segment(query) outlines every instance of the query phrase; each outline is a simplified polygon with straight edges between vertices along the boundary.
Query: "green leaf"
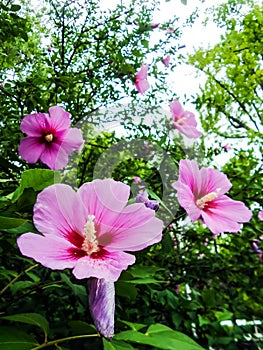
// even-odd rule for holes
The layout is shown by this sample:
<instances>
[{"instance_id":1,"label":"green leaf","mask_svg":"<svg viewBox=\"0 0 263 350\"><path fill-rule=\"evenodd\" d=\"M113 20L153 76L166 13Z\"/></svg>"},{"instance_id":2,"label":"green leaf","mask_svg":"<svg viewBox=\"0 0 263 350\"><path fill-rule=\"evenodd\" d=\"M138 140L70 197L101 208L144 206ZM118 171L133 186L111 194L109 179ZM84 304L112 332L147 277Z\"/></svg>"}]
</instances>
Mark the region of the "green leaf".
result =
<instances>
[{"instance_id":1,"label":"green leaf","mask_svg":"<svg viewBox=\"0 0 263 350\"><path fill-rule=\"evenodd\" d=\"M117 281L115 284L116 295L120 296L133 300L136 298L138 292L136 287L127 283L125 282L127 281Z\"/></svg>"},{"instance_id":2,"label":"green leaf","mask_svg":"<svg viewBox=\"0 0 263 350\"><path fill-rule=\"evenodd\" d=\"M233 313L227 310L223 310L225 311L217 311L216 310L215 315L217 319L217 321L222 322L220 321L230 320L232 319Z\"/></svg>"},{"instance_id":3,"label":"green leaf","mask_svg":"<svg viewBox=\"0 0 263 350\"><path fill-rule=\"evenodd\" d=\"M149 345L162 349L169 350L179 349L190 350L199 350L204 349L200 346L190 338L182 333L175 331L168 327L161 324L156 324L150 326L145 334L137 331L125 331L115 335L114 339L119 340L123 340L142 344Z\"/></svg>"},{"instance_id":4,"label":"green leaf","mask_svg":"<svg viewBox=\"0 0 263 350\"><path fill-rule=\"evenodd\" d=\"M187 0L181 0L181 3L185 5L187 5Z\"/></svg>"},{"instance_id":5,"label":"green leaf","mask_svg":"<svg viewBox=\"0 0 263 350\"><path fill-rule=\"evenodd\" d=\"M173 218L174 214L171 211L165 204L158 195L155 194L152 190L148 189L147 190L148 194L154 199L158 201L161 206L163 206L164 209L168 211L166 212L169 212L170 216L171 214Z\"/></svg>"},{"instance_id":6,"label":"green leaf","mask_svg":"<svg viewBox=\"0 0 263 350\"><path fill-rule=\"evenodd\" d=\"M68 323L71 329L71 331L73 335L90 334L96 334L97 332L96 327L85 322L78 320L74 320L69 322Z\"/></svg>"},{"instance_id":7,"label":"green leaf","mask_svg":"<svg viewBox=\"0 0 263 350\"><path fill-rule=\"evenodd\" d=\"M37 326L41 328L43 331L45 335L45 337L46 339L49 332L49 326L48 322L45 317L42 316L42 315L35 313L20 313L22 314L18 314L7 316L1 317L1 318L6 320L24 323Z\"/></svg>"},{"instance_id":8,"label":"green leaf","mask_svg":"<svg viewBox=\"0 0 263 350\"><path fill-rule=\"evenodd\" d=\"M22 219L17 218L7 217L0 216L0 230L8 229L12 229L20 227L29 223L28 220Z\"/></svg>"},{"instance_id":9,"label":"green leaf","mask_svg":"<svg viewBox=\"0 0 263 350\"><path fill-rule=\"evenodd\" d=\"M31 169L29 170L24 171L21 177L20 185L17 189L16 191L11 194L11 198L14 202L15 201L21 196L25 188L33 188L34 191L40 191L49 186L60 181L60 174L58 171L54 171L46 169Z\"/></svg>"},{"instance_id":10,"label":"green leaf","mask_svg":"<svg viewBox=\"0 0 263 350\"><path fill-rule=\"evenodd\" d=\"M13 327L4 326L0 326L0 350L29 350L38 345L34 337L33 336L26 333L19 329Z\"/></svg>"},{"instance_id":11,"label":"green leaf","mask_svg":"<svg viewBox=\"0 0 263 350\"><path fill-rule=\"evenodd\" d=\"M22 290L27 289L31 287L35 286L35 283L31 281L19 281L14 283L13 283L10 288L10 289L12 293L12 294L16 294L17 292L21 292Z\"/></svg>"},{"instance_id":12,"label":"green leaf","mask_svg":"<svg viewBox=\"0 0 263 350\"><path fill-rule=\"evenodd\" d=\"M11 4L11 9L9 9L13 12L19 11L21 8L21 6L17 4L13 4L12 6Z\"/></svg>"},{"instance_id":13,"label":"green leaf","mask_svg":"<svg viewBox=\"0 0 263 350\"><path fill-rule=\"evenodd\" d=\"M151 278L139 278L141 279L136 279L124 281L127 283L134 284L157 284L165 282L166 281L159 281L155 279Z\"/></svg>"},{"instance_id":14,"label":"green leaf","mask_svg":"<svg viewBox=\"0 0 263 350\"><path fill-rule=\"evenodd\" d=\"M120 320L118 321L127 325L133 330L138 331L143 328L146 327L146 326L147 325L138 323L134 323L127 321L124 320Z\"/></svg>"},{"instance_id":15,"label":"green leaf","mask_svg":"<svg viewBox=\"0 0 263 350\"><path fill-rule=\"evenodd\" d=\"M119 341L114 339L110 342L103 338L103 349L106 350L125 350L125 349L129 350L133 350L134 348L129 344L122 341Z\"/></svg>"},{"instance_id":16,"label":"green leaf","mask_svg":"<svg viewBox=\"0 0 263 350\"><path fill-rule=\"evenodd\" d=\"M116 350L116 349L111 342L107 341L104 337L103 339L103 349L106 350Z\"/></svg>"},{"instance_id":17,"label":"green leaf","mask_svg":"<svg viewBox=\"0 0 263 350\"><path fill-rule=\"evenodd\" d=\"M137 278L141 278L152 277L154 276L156 272L160 271L164 271L165 269L160 267L148 266L138 265L134 265L136 266L132 266L129 270L129 272L133 277Z\"/></svg>"}]
</instances>

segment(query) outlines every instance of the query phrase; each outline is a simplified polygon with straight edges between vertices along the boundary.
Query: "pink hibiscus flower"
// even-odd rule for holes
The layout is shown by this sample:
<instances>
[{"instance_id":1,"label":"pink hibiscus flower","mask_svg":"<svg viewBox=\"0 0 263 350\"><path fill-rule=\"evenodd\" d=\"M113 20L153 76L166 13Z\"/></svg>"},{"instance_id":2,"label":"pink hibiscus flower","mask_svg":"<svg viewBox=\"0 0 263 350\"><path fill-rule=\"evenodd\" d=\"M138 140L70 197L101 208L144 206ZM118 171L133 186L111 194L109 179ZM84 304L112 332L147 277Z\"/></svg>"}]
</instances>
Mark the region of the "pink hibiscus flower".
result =
<instances>
[{"instance_id":1,"label":"pink hibiscus flower","mask_svg":"<svg viewBox=\"0 0 263 350\"><path fill-rule=\"evenodd\" d=\"M83 138L80 130L76 128L70 128L70 114L61 107L57 106L49 107L49 115L45 113L36 113L25 116L22 120L20 127L22 132L28 135L20 141L20 145L18 150L21 157L29 163L35 163L39 160L51 169L62 169L68 162L68 155L75 150L79 150L83 144Z\"/></svg>"},{"instance_id":2,"label":"pink hibiscus flower","mask_svg":"<svg viewBox=\"0 0 263 350\"><path fill-rule=\"evenodd\" d=\"M261 210L258 212L258 216L261 221L263 221L263 210Z\"/></svg>"},{"instance_id":3,"label":"pink hibiscus flower","mask_svg":"<svg viewBox=\"0 0 263 350\"><path fill-rule=\"evenodd\" d=\"M164 58L163 59L162 61L166 67L169 67L169 64L171 56L170 54L168 55Z\"/></svg>"},{"instance_id":4,"label":"pink hibiscus flower","mask_svg":"<svg viewBox=\"0 0 263 350\"><path fill-rule=\"evenodd\" d=\"M210 168L203 168L199 169L196 161L192 160L181 160L179 163L179 179L171 185L177 190L178 200L180 204L186 211L193 222L197 220L201 217L203 221L212 232L212 233L217 234L223 232L238 232L241 227L241 223L249 221L253 213L241 202L232 200L227 196L225 194L232 186L226 175L217 170Z\"/></svg>"},{"instance_id":5,"label":"pink hibiscus flower","mask_svg":"<svg viewBox=\"0 0 263 350\"><path fill-rule=\"evenodd\" d=\"M139 93L140 93L143 95L150 87L150 85L148 81L147 82L148 66L147 64L142 64L141 69L136 73L135 82L135 86Z\"/></svg>"},{"instance_id":6,"label":"pink hibiscus flower","mask_svg":"<svg viewBox=\"0 0 263 350\"><path fill-rule=\"evenodd\" d=\"M186 110L184 111L182 106L181 105L178 100L175 99L174 101L170 103L170 108L172 115L173 124L177 130L186 136L190 138L196 138L201 137L202 133L196 129L197 123L195 119L194 114Z\"/></svg>"},{"instance_id":7,"label":"pink hibiscus flower","mask_svg":"<svg viewBox=\"0 0 263 350\"><path fill-rule=\"evenodd\" d=\"M161 240L163 222L155 217L155 212L141 203L137 203L126 206L130 192L129 186L111 179L105 179L83 184L76 193L70 186L63 184L56 184L46 188L38 196L34 209L34 223L36 227L43 235L28 233L24 234L18 238L18 246L23 255L30 257L45 266L52 269L59 269L72 268L76 278L80 279L92 277L109 281L116 281L122 271L135 262L135 256L123 251L135 251L140 250Z\"/></svg>"}]
</instances>

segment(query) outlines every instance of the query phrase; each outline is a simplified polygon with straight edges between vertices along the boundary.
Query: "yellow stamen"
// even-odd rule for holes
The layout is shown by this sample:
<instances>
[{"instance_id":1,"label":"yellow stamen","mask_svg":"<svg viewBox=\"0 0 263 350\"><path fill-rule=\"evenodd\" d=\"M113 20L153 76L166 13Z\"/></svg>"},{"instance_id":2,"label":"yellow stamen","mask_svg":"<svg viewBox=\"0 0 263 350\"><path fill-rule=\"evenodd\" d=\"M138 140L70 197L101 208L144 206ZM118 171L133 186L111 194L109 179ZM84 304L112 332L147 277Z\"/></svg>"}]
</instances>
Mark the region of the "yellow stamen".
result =
<instances>
[{"instance_id":1,"label":"yellow stamen","mask_svg":"<svg viewBox=\"0 0 263 350\"><path fill-rule=\"evenodd\" d=\"M196 201L196 204L200 209L204 209L207 204L207 202L209 202L216 198L217 198L218 194L218 192L212 192L202 197Z\"/></svg>"},{"instance_id":2,"label":"yellow stamen","mask_svg":"<svg viewBox=\"0 0 263 350\"><path fill-rule=\"evenodd\" d=\"M53 140L53 134L50 133L50 134L45 135L45 140L48 142L52 142Z\"/></svg>"},{"instance_id":3,"label":"yellow stamen","mask_svg":"<svg viewBox=\"0 0 263 350\"><path fill-rule=\"evenodd\" d=\"M183 117L179 119L175 122L178 123L176 124L183 125L187 119L186 117Z\"/></svg>"},{"instance_id":4,"label":"yellow stamen","mask_svg":"<svg viewBox=\"0 0 263 350\"><path fill-rule=\"evenodd\" d=\"M98 245L98 241L96 235L96 231L94 222L95 216L93 215L89 215L88 218L88 220L84 226L84 230L83 233L85 237L84 241L82 245L82 249L89 255L91 255L91 254L99 251L100 249Z\"/></svg>"}]
</instances>

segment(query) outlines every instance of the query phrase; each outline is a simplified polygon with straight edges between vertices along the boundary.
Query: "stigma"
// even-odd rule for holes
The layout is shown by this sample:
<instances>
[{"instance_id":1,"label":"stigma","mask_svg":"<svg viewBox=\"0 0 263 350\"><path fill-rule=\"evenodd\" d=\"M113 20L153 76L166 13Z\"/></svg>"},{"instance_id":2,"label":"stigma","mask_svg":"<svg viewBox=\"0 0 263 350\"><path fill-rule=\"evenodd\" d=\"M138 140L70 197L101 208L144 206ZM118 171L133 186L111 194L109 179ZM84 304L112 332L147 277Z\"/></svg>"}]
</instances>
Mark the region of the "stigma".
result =
<instances>
[{"instance_id":1,"label":"stigma","mask_svg":"<svg viewBox=\"0 0 263 350\"><path fill-rule=\"evenodd\" d=\"M98 243L98 241L96 235L96 230L94 222L95 216L93 215L89 215L88 218L88 220L84 226L84 228L83 233L85 238L84 239L82 246L82 250L84 250L89 256L94 253L99 251L100 249Z\"/></svg>"}]
</instances>

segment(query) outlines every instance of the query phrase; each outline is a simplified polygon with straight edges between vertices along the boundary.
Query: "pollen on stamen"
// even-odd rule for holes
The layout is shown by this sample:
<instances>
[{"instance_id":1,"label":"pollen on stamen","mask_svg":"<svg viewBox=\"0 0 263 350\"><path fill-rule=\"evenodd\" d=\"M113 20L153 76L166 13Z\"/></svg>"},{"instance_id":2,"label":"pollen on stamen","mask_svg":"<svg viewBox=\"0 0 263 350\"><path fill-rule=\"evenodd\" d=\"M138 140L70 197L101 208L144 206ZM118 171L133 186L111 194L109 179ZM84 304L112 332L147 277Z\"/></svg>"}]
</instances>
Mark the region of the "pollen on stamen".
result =
<instances>
[{"instance_id":1,"label":"pollen on stamen","mask_svg":"<svg viewBox=\"0 0 263 350\"><path fill-rule=\"evenodd\" d=\"M53 140L53 135L51 132L50 134L46 134L45 137L44 137L47 142L52 142Z\"/></svg>"},{"instance_id":2,"label":"pollen on stamen","mask_svg":"<svg viewBox=\"0 0 263 350\"><path fill-rule=\"evenodd\" d=\"M183 125L187 119L186 117L183 117L179 119L176 121L176 124Z\"/></svg>"},{"instance_id":3,"label":"pollen on stamen","mask_svg":"<svg viewBox=\"0 0 263 350\"><path fill-rule=\"evenodd\" d=\"M82 245L82 249L89 255L99 251L100 249L98 243L98 241L96 235L96 231L94 222L95 216L93 215L89 215L88 218L88 220L84 226L84 230L83 233L85 237L84 241Z\"/></svg>"},{"instance_id":4,"label":"pollen on stamen","mask_svg":"<svg viewBox=\"0 0 263 350\"><path fill-rule=\"evenodd\" d=\"M218 194L218 192L211 192L197 200L196 199L196 204L200 209L204 209L208 202L212 201L213 199L217 198Z\"/></svg>"}]
</instances>

